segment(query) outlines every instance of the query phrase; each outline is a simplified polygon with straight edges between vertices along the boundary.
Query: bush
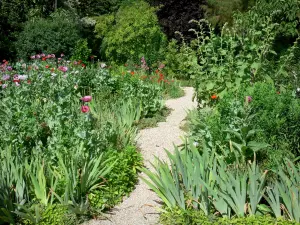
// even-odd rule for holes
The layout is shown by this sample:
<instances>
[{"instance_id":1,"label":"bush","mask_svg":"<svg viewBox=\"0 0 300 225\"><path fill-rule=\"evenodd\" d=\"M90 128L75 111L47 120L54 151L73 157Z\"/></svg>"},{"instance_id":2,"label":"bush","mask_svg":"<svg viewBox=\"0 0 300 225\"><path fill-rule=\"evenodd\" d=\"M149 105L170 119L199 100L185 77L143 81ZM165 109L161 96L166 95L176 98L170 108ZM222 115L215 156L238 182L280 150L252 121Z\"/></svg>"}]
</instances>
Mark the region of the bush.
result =
<instances>
[{"instance_id":1,"label":"bush","mask_svg":"<svg viewBox=\"0 0 300 225\"><path fill-rule=\"evenodd\" d=\"M229 150L229 141L235 139L234 135L227 131L237 132L241 133L252 130L252 135L247 139L242 135L246 141L255 141L259 143L267 143L271 145L256 153L257 160L267 168L275 168L282 159L280 155L285 154L286 157L293 158L300 155L299 148L300 126L300 114L299 99L294 97L292 91L280 92L275 88L273 84L267 83L256 83L251 87L242 86L238 92L227 92L222 99L215 100L213 109L204 109L199 111L198 117L192 125L192 135L199 143L206 142L205 132L209 132L213 145L217 147L218 151ZM248 152L246 158L250 159L254 156ZM227 156L231 159L235 157L230 154ZM250 97L250 102L244 99Z\"/></svg>"},{"instance_id":2,"label":"bush","mask_svg":"<svg viewBox=\"0 0 300 225\"><path fill-rule=\"evenodd\" d=\"M60 10L50 15L50 17L46 19L42 18L34 19L29 21L25 23L24 31L20 33L16 46L17 52L19 57L22 58L27 59L28 56L43 52L48 53L53 53L57 55L63 53L67 56L71 56L78 40L80 39L79 32L76 20L72 14L62 10Z\"/></svg>"},{"instance_id":3,"label":"bush","mask_svg":"<svg viewBox=\"0 0 300 225\"><path fill-rule=\"evenodd\" d=\"M271 145L276 149L289 150L293 153L298 156L300 155L300 99L293 97L293 91L283 91L281 92L274 87L274 85L265 83L256 83L253 88L249 88L249 91L244 94L247 95L252 96L251 108L251 112L255 115L253 119L253 125L258 129L263 130L262 134Z\"/></svg>"},{"instance_id":4,"label":"bush","mask_svg":"<svg viewBox=\"0 0 300 225\"><path fill-rule=\"evenodd\" d=\"M269 225L273 224L280 225L294 225L298 224L298 223L281 219L275 219L268 215L264 216L251 216L243 218L234 218L230 219L226 218L219 218L215 216L208 217L204 215L201 211L191 210L183 210L178 209L171 211L167 211L161 214L160 221L163 225L182 225L186 224L193 225L197 225L201 224L206 225L250 225L248 224L255 225Z\"/></svg>"},{"instance_id":5,"label":"bush","mask_svg":"<svg viewBox=\"0 0 300 225\"><path fill-rule=\"evenodd\" d=\"M105 176L105 186L99 190L96 191L90 194L89 197L92 206L98 208L104 208L108 209L120 202L124 196L129 194L133 189L138 179L137 171L138 167L142 167L142 159L141 155L136 148L131 146L127 146L124 150L118 151L113 149L109 150L105 153L107 158L111 158L113 157L118 158L118 162L114 166L111 172Z\"/></svg>"},{"instance_id":6,"label":"bush","mask_svg":"<svg viewBox=\"0 0 300 225\"><path fill-rule=\"evenodd\" d=\"M124 63L129 60L133 60L135 63L139 63L143 55L150 64L157 61L160 57L166 43L166 40L158 24L157 18L155 14L155 9L151 7L146 3L142 1L133 1L122 6L116 14L115 19L115 23L105 36L102 45L102 50L105 54L107 59L119 63Z\"/></svg>"},{"instance_id":7,"label":"bush","mask_svg":"<svg viewBox=\"0 0 300 225\"><path fill-rule=\"evenodd\" d=\"M91 55L91 49L88 48L88 44L86 39L82 39L78 40L73 51L73 53L71 59L72 60L78 61L80 60L84 63L86 64L88 61Z\"/></svg>"},{"instance_id":8,"label":"bush","mask_svg":"<svg viewBox=\"0 0 300 225\"><path fill-rule=\"evenodd\" d=\"M183 79L187 80L192 79L197 75L200 68L198 64L196 52L194 51L183 42L182 46L177 43L173 38L173 40L169 42L169 44L165 53L166 73L171 76L179 79Z\"/></svg>"}]
</instances>

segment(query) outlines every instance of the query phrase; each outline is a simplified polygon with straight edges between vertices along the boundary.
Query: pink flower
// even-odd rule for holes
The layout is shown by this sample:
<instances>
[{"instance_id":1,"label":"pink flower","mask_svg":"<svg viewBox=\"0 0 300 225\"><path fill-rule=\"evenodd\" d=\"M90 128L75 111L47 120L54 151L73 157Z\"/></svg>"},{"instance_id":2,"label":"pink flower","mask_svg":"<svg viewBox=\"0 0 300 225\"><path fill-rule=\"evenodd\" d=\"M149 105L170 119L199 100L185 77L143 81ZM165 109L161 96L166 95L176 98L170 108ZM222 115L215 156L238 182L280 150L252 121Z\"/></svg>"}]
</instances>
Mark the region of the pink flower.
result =
<instances>
[{"instance_id":1,"label":"pink flower","mask_svg":"<svg viewBox=\"0 0 300 225\"><path fill-rule=\"evenodd\" d=\"M7 84L3 84L2 87L3 89L7 88L8 85Z\"/></svg>"},{"instance_id":2,"label":"pink flower","mask_svg":"<svg viewBox=\"0 0 300 225\"><path fill-rule=\"evenodd\" d=\"M35 55L34 55L29 58L34 59L35 59Z\"/></svg>"},{"instance_id":3,"label":"pink flower","mask_svg":"<svg viewBox=\"0 0 300 225\"><path fill-rule=\"evenodd\" d=\"M65 54L61 53L61 57L64 57L64 55Z\"/></svg>"},{"instance_id":4,"label":"pink flower","mask_svg":"<svg viewBox=\"0 0 300 225\"><path fill-rule=\"evenodd\" d=\"M82 107L81 105L81 110L84 114L85 113L89 112L90 109L89 106L83 105Z\"/></svg>"},{"instance_id":5,"label":"pink flower","mask_svg":"<svg viewBox=\"0 0 300 225\"><path fill-rule=\"evenodd\" d=\"M17 86L20 86L19 82L15 82L16 87Z\"/></svg>"},{"instance_id":6,"label":"pink flower","mask_svg":"<svg viewBox=\"0 0 300 225\"><path fill-rule=\"evenodd\" d=\"M67 72L68 71L68 67L64 66L59 66L58 69L59 70L63 72Z\"/></svg>"},{"instance_id":7,"label":"pink flower","mask_svg":"<svg viewBox=\"0 0 300 225\"><path fill-rule=\"evenodd\" d=\"M85 96L80 99L84 102L90 102L92 100L92 96Z\"/></svg>"},{"instance_id":8,"label":"pink flower","mask_svg":"<svg viewBox=\"0 0 300 225\"><path fill-rule=\"evenodd\" d=\"M250 103L252 101L252 97L251 96L247 96L247 101Z\"/></svg>"}]
</instances>

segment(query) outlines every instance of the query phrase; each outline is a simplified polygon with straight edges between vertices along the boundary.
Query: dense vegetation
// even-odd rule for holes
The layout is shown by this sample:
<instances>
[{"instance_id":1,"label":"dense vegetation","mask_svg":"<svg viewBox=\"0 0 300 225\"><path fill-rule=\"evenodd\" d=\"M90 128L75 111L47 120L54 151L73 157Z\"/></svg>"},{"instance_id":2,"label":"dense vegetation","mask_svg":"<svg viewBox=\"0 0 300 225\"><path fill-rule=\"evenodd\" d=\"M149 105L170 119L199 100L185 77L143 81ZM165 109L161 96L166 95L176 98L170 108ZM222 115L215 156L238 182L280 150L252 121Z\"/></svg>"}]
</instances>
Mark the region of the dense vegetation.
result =
<instances>
[{"instance_id":1,"label":"dense vegetation","mask_svg":"<svg viewBox=\"0 0 300 225\"><path fill-rule=\"evenodd\" d=\"M186 144L180 148L176 148L174 155L168 152L170 163L158 161L155 166L156 174L145 170L151 180L145 180L166 204L160 221L165 224L295 224L300 222L299 211L299 172L300 122L299 45L299 6L299 1L292 0L287 2L275 1L259 1L248 12L238 12L220 29L206 20L190 21L198 25L198 29L190 29L198 37L187 43L182 34L183 44L178 48L174 42L169 48L173 51L177 48L177 59L171 56L166 59L177 66L183 63L186 78L194 79L199 109L191 114L189 133Z\"/></svg>"},{"instance_id":2,"label":"dense vegetation","mask_svg":"<svg viewBox=\"0 0 300 225\"><path fill-rule=\"evenodd\" d=\"M145 181L164 202L161 217L162 224L300 224L300 168L298 163L300 154L300 100L299 61L300 57L299 38L300 0L273 1L265 0L209 0L205 1L113 0L55 0L51 1L1 0L0 5L0 106L0 224L78 224L111 208L133 189L137 179L137 173L140 168L150 177ZM180 82L187 82L195 86L198 109L189 115L189 132L185 145L175 148L174 154L168 153L170 163L158 161L155 174L143 169L142 157L135 145L136 129L157 123L168 110L164 108L164 98L181 96Z\"/></svg>"}]
</instances>

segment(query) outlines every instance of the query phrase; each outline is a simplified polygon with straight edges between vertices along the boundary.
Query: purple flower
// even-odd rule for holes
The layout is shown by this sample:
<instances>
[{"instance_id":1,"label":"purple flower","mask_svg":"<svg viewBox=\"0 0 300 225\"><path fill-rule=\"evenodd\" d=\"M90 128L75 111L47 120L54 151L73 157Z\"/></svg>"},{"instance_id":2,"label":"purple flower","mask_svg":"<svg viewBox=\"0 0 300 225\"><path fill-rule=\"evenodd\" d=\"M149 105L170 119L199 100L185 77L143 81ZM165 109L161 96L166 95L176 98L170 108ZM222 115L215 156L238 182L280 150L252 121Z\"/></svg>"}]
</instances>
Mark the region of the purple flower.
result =
<instances>
[{"instance_id":1,"label":"purple flower","mask_svg":"<svg viewBox=\"0 0 300 225\"><path fill-rule=\"evenodd\" d=\"M38 54L37 56L36 54L36 58L39 59L42 57Z\"/></svg>"},{"instance_id":2,"label":"purple flower","mask_svg":"<svg viewBox=\"0 0 300 225\"><path fill-rule=\"evenodd\" d=\"M10 79L10 76L8 75L3 75L2 80L6 81Z\"/></svg>"},{"instance_id":3,"label":"purple flower","mask_svg":"<svg viewBox=\"0 0 300 225\"><path fill-rule=\"evenodd\" d=\"M10 66L8 66L7 69L8 71L12 71L12 67Z\"/></svg>"}]
</instances>

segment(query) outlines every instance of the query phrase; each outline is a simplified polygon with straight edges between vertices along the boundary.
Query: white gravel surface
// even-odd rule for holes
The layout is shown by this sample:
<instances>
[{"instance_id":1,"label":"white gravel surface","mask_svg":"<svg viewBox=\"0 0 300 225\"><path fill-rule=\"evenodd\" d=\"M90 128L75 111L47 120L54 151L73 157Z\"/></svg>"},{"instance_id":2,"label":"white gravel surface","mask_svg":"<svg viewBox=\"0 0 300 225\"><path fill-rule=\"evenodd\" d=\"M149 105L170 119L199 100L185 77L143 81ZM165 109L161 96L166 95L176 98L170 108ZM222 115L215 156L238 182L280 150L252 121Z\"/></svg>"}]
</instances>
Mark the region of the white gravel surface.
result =
<instances>
[{"instance_id":1,"label":"white gravel surface","mask_svg":"<svg viewBox=\"0 0 300 225\"><path fill-rule=\"evenodd\" d=\"M166 100L166 106L172 109L171 114L167 117L166 122L159 123L157 127L141 130L138 136L137 143L141 150L144 160L145 166L151 170L150 162L154 162L155 156L156 156L162 160L167 161L167 157L164 149L173 150L173 145L180 145L182 142L182 138L184 136L184 132L180 129L180 124L185 118L188 110L195 108L197 104L191 100L194 92L194 89L190 87L184 88L185 96L175 99ZM122 203L111 210L108 214L106 220L92 220L86 223L86 225L151 225L158 224L159 216L156 208L161 206L160 200L156 194L148 188L148 186L140 179L135 189Z\"/></svg>"}]
</instances>

